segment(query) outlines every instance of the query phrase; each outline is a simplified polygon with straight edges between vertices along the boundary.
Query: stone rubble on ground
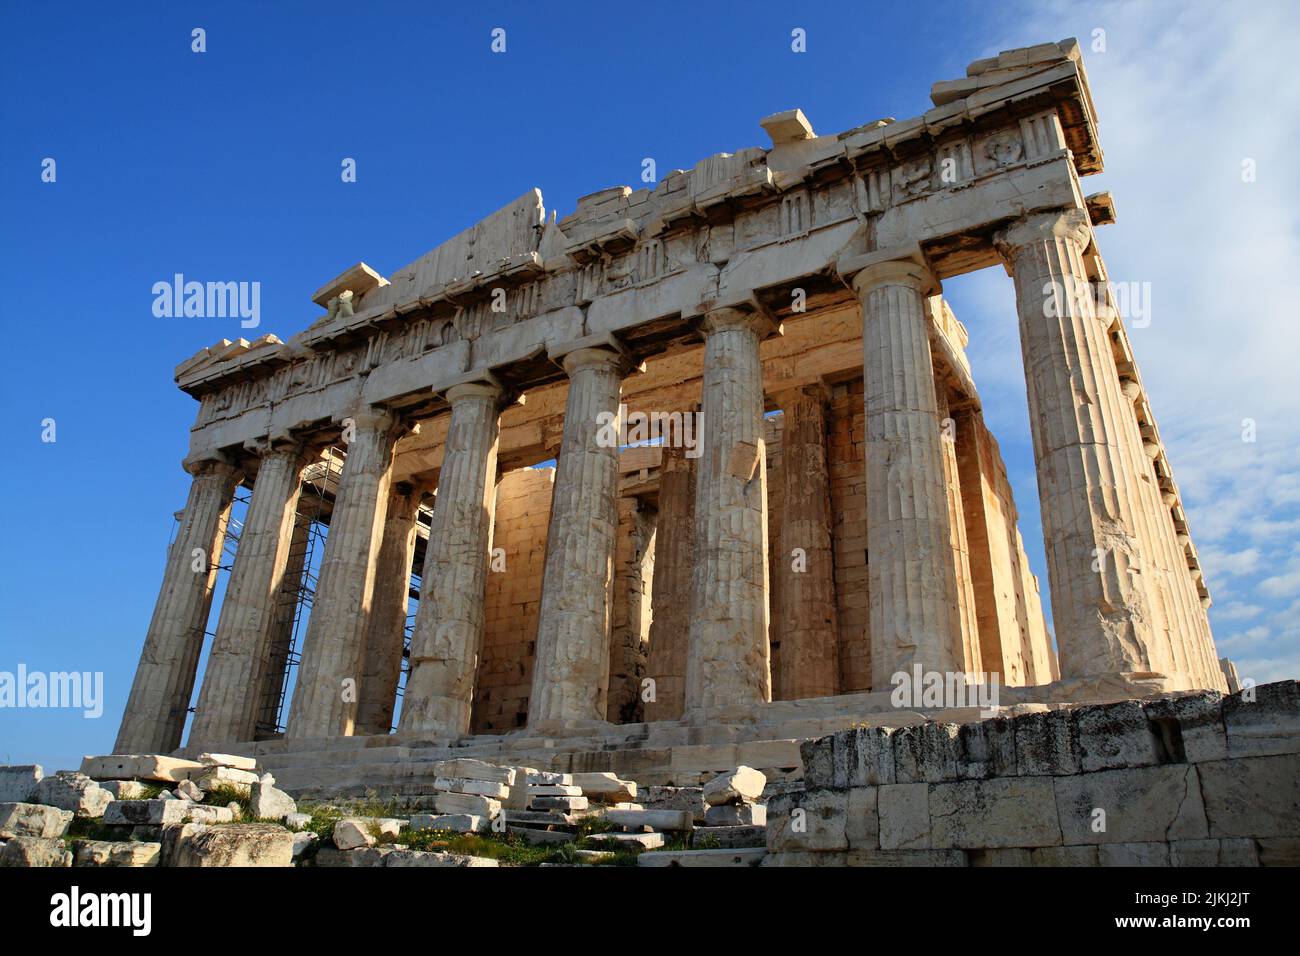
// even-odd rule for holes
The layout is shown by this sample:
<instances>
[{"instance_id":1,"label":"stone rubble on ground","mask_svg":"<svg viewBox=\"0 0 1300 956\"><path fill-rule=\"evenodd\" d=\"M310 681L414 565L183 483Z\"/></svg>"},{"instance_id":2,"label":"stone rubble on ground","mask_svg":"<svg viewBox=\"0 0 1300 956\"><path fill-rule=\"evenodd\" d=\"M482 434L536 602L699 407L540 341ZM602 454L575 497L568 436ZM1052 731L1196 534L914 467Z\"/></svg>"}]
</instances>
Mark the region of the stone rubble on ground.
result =
<instances>
[{"instance_id":1,"label":"stone rubble on ground","mask_svg":"<svg viewBox=\"0 0 1300 956\"><path fill-rule=\"evenodd\" d=\"M296 802L290 795L274 786L274 778L265 773L257 783L252 784L250 790L250 813L255 820L267 820L286 821L289 817L298 815Z\"/></svg>"},{"instance_id":2,"label":"stone rubble on ground","mask_svg":"<svg viewBox=\"0 0 1300 956\"><path fill-rule=\"evenodd\" d=\"M43 768L39 765L16 765L0 767L0 803L31 803L35 801L39 784L43 777Z\"/></svg>"},{"instance_id":3,"label":"stone rubble on ground","mask_svg":"<svg viewBox=\"0 0 1300 956\"><path fill-rule=\"evenodd\" d=\"M101 787L87 775L76 771L61 771L42 779L37 788L37 803L73 811L78 817L95 818L103 816L106 808L114 799L114 795Z\"/></svg>"},{"instance_id":4,"label":"stone rubble on ground","mask_svg":"<svg viewBox=\"0 0 1300 956\"><path fill-rule=\"evenodd\" d=\"M767 776L763 773L748 766L742 766L718 776L703 786L702 795L708 807L705 814L705 827L766 826L766 806L757 802L767 784Z\"/></svg>"},{"instance_id":5,"label":"stone rubble on ground","mask_svg":"<svg viewBox=\"0 0 1300 956\"><path fill-rule=\"evenodd\" d=\"M30 838L45 839L57 839L65 834L74 817L73 811L37 804L16 802L0 804L0 839Z\"/></svg>"}]
</instances>

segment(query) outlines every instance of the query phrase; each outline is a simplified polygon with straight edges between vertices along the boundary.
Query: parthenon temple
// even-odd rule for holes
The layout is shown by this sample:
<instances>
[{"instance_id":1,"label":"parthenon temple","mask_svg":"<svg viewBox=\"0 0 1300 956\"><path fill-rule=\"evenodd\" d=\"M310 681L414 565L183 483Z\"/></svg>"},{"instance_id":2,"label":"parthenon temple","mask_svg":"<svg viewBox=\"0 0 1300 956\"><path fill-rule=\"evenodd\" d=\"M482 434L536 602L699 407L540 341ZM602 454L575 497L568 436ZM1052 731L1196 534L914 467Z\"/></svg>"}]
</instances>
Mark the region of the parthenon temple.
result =
<instances>
[{"instance_id":1,"label":"parthenon temple","mask_svg":"<svg viewBox=\"0 0 1300 956\"><path fill-rule=\"evenodd\" d=\"M315 292L316 315L298 335L218 342L176 367L177 385L199 403L184 467L192 477L114 750L120 754L207 750L255 754L289 786L413 779L423 758L508 754L554 770L622 770L656 782L732 767L796 768L799 741L847 727L897 722L899 674L962 674L997 693L994 710L1077 704L1195 689L1230 690L1206 618L1210 599L1169 462L1101 255L1096 229L1115 220L1109 194L1085 195L1080 179L1103 169L1096 117L1077 43L1062 40L974 62L965 77L935 84L926 114L820 135L797 108L761 120L769 144L711 156L644 188L603 188L558 218L534 189L387 277L359 261ZM1018 318L1050 598L1029 568L1006 466L985 420L964 326L943 298L944 281L984 268L1002 268L1015 284L1006 312Z\"/></svg>"}]
</instances>

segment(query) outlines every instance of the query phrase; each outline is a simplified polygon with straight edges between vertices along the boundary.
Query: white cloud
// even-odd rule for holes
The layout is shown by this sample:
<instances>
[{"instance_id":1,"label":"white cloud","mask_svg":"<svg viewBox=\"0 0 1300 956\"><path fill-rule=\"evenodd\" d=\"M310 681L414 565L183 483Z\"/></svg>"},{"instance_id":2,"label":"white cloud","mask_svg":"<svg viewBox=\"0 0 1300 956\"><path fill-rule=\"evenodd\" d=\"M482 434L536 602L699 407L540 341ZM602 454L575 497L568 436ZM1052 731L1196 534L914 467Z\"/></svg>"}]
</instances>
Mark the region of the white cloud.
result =
<instances>
[{"instance_id":1,"label":"white cloud","mask_svg":"<svg viewBox=\"0 0 1300 956\"><path fill-rule=\"evenodd\" d=\"M1261 554L1258 548L1251 547L1237 552L1224 551L1217 548L1202 548L1199 553L1202 563L1213 568L1220 574L1238 576L1255 571L1259 566Z\"/></svg>"},{"instance_id":2,"label":"white cloud","mask_svg":"<svg viewBox=\"0 0 1300 956\"><path fill-rule=\"evenodd\" d=\"M1097 232L1112 280L1152 283L1153 318L1149 327L1129 330L1147 392L1172 464L1211 591L1223 604L1210 610L1220 648L1257 680L1300 676L1300 633L1280 605L1300 593L1300 569L1293 565L1300 528L1300 427L1295 390L1300 351L1290 279L1300 273L1300 178L1293 173L1297 131L1300 127L1300 72L1277 68L1294 59L1294 37L1300 34L1300 4L1061 2L1047 6L1025 3L992 13L983 55L1069 36L1079 37L1094 97L1106 170L1083 181L1086 193L1107 189L1114 195L1119 221ZM1028 446L1024 383L1008 281L993 269L953 284L954 308L971 329L970 355L989 421L1004 445ZM1028 460L1007 457L1022 513L1036 491ZM1089 50L1094 28L1106 31L1106 52ZM1256 182L1241 181L1244 159L1255 162ZM1270 623L1238 632L1233 627L1262 618ZM1038 536L1038 529L1025 526L1026 540Z\"/></svg>"},{"instance_id":3,"label":"white cloud","mask_svg":"<svg viewBox=\"0 0 1300 956\"><path fill-rule=\"evenodd\" d=\"M1259 585L1259 589L1262 593L1271 597L1280 598L1292 597L1300 594L1300 561L1293 561L1283 573L1265 578Z\"/></svg>"},{"instance_id":4,"label":"white cloud","mask_svg":"<svg viewBox=\"0 0 1300 956\"><path fill-rule=\"evenodd\" d=\"M1245 604L1238 602L1230 602L1217 611L1217 620L1230 622L1251 620L1259 616L1264 609L1258 605Z\"/></svg>"}]
</instances>

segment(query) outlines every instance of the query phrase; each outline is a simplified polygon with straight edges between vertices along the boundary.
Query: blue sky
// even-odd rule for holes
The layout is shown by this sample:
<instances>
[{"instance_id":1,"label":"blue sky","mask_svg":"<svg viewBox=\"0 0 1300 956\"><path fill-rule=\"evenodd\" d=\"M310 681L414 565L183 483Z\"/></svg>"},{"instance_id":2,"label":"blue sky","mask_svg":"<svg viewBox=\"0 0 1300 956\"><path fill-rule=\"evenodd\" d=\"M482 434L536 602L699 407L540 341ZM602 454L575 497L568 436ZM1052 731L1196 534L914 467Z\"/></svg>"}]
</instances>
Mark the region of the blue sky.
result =
<instances>
[{"instance_id":1,"label":"blue sky","mask_svg":"<svg viewBox=\"0 0 1300 956\"><path fill-rule=\"evenodd\" d=\"M609 5L480 4L469 14L458 5L377 3L72 4L54 2L0 10L8 47L0 71L0 228L7 341L0 384L6 456L0 534L0 671L103 671L104 716L57 710L0 709L0 762L41 762L49 772L111 747L159 582L173 512L183 504L189 479L179 468L196 405L173 385L172 367L214 340L248 334L235 319L154 318L152 284L173 277L261 282L261 332L290 336L316 318L311 292L359 258L387 274L536 185L562 218L583 194L639 179L642 158L653 157L660 175L714 153L767 143L758 119L798 105L821 133L925 111L931 82L963 76L967 62L1015 46L1079 36L1093 85L1108 169L1084 185L1114 191L1120 220L1099 234L1113 279L1153 283L1153 323L1132 336L1217 602L1212 614L1221 651L1259 681L1300 675L1300 432L1293 382L1300 357L1286 281L1298 273L1296 132L1300 127L1300 81L1285 69L1300 19L1293 4L1251 4L1248 14L1208 4L643 4L620 12ZM949 283L951 305L970 330L973 368L1012 474L1031 562L1046 585L1011 287L1005 275L989 271ZM342 158L357 159L357 183L340 182ZM807 30L807 53L791 52L790 31ZM506 29L506 53L490 52L492 28ZM1241 442L1242 419L1257 421L1257 442ZM206 29L207 52L191 52L193 28ZM40 441L44 418L56 419L57 442ZM57 181L41 182L44 158L56 160ZM1240 181L1244 158L1256 161L1256 182ZM1096 29L1104 30L1106 50L1089 52Z\"/></svg>"}]
</instances>

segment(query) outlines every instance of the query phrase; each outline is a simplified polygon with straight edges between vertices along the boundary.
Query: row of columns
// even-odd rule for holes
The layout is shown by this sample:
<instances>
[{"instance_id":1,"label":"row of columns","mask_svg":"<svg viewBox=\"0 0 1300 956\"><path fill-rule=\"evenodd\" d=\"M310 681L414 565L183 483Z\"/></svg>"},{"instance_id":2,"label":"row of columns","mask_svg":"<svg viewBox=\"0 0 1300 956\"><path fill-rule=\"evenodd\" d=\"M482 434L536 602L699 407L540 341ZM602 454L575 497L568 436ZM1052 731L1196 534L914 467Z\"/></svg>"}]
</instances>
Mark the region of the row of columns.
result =
<instances>
[{"instance_id":1,"label":"row of columns","mask_svg":"<svg viewBox=\"0 0 1300 956\"><path fill-rule=\"evenodd\" d=\"M1061 672L1066 677L1185 670L1190 683L1205 687L1213 653L1183 594L1155 587L1173 557L1155 558L1154 521L1141 495L1124 396L1104 326L1080 298L1045 295L1045 290L1087 280L1082 257L1092 238L1084 212L1071 210L1029 218L1000 232L996 241L1014 278ZM900 670L964 671L974 655L971 586L955 570L965 542L951 503L957 465L941 431L947 405L935 381L927 300L939 287L921 260L875 262L851 277L863 315L869 592L873 685L880 689ZM666 524L660 545L667 554L694 553L689 595L656 596L650 667L685 636L685 674L664 673L663 700L646 706L650 720L681 708L688 719L726 719L770 698L767 508L761 339L778 330L766 317L747 309L721 308L703 316L702 454L697 461L666 454L663 495L682 495L693 480L689 534ZM369 407L355 413L286 732L296 738L387 732L401 655L401 625L422 488L389 485L394 443L410 426L389 410ZM599 440L603 424L616 419L628 358L614 347L581 348L562 356L569 385L548 537L529 720L534 728L606 718L611 598L617 526L618 447ZM440 737L467 733L483 631L483 599L491 534L500 412L509 397L495 380L458 385L447 393L450 422L424 566L400 730ZM281 592L305 451L299 444L265 446L194 723L193 740L216 743L251 738L269 676L271 621ZM228 463L199 462L118 741L117 751L168 750L178 745L202 640L220 543L238 473ZM782 540L830 557L826 496L801 494L800 474L826 470L824 445L792 431L788 445ZM786 622L812 666L785 691L787 697L835 692L834 587L826 576L793 577L792 588L831 588L829 593L796 594L782 606L826 606L824 615ZM662 567L685 587L681 564L669 559ZM1196 630L1174 640L1156 622ZM187 561L193 551L209 556L198 572ZM825 431L815 414L805 427Z\"/></svg>"}]
</instances>

